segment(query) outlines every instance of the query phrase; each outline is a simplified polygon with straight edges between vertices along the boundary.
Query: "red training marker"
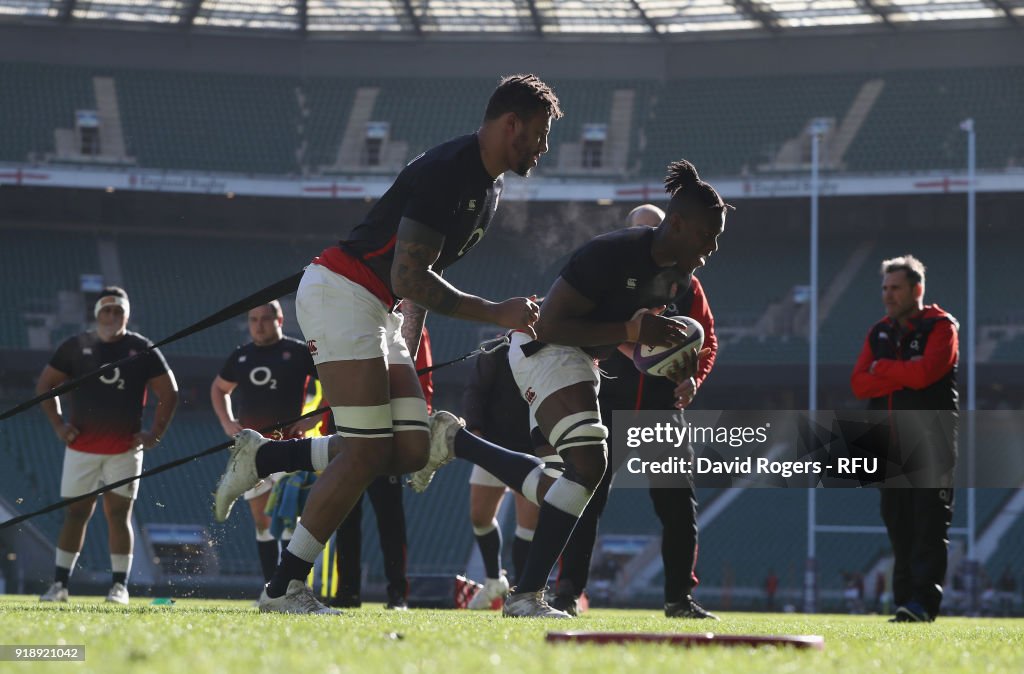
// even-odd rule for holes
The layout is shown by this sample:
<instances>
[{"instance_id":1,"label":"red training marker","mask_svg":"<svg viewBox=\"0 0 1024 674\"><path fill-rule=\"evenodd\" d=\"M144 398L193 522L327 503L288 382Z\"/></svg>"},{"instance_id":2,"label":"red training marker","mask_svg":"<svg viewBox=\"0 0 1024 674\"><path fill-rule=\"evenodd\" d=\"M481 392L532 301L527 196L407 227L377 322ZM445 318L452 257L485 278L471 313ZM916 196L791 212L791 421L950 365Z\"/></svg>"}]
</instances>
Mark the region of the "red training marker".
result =
<instances>
[{"instance_id":1,"label":"red training marker","mask_svg":"<svg viewBox=\"0 0 1024 674\"><path fill-rule=\"evenodd\" d=\"M545 641L556 643L625 644L627 643L665 643L687 647L698 646L786 646L803 649L824 650L824 637L816 635L753 635L698 633L643 633L621 632L548 632Z\"/></svg>"}]
</instances>

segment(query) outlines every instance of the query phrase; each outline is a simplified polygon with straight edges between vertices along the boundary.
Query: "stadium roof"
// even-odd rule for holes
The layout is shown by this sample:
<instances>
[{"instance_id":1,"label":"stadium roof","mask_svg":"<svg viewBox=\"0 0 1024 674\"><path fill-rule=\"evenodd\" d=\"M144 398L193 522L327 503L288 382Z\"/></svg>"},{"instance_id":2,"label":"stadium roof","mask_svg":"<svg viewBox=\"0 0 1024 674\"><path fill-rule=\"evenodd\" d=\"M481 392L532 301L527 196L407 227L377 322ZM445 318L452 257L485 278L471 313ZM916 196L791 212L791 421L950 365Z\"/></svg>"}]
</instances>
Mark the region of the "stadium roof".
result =
<instances>
[{"instance_id":1,"label":"stadium roof","mask_svg":"<svg viewBox=\"0 0 1024 674\"><path fill-rule=\"evenodd\" d=\"M892 27L914 23L1020 23L1024 18L1024 0L0 0L0 19L37 21L72 22L81 25L160 25L193 30L266 30L310 34L353 33L404 36L447 35L565 36L599 35L656 39L724 32L752 31L791 32L819 27L886 25Z\"/></svg>"}]
</instances>

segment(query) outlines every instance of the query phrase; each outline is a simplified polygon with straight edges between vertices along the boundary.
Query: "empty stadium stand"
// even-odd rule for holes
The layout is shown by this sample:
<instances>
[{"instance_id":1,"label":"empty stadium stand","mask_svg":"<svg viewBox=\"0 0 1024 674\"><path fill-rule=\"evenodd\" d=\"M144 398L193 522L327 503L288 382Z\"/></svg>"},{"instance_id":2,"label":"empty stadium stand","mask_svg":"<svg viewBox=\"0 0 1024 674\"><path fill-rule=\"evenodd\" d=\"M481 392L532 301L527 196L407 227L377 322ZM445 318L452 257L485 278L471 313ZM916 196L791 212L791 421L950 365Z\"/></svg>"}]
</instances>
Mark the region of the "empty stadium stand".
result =
<instances>
[{"instance_id":1,"label":"empty stadium stand","mask_svg":"<svg viewBox=\"0 0 1024 674\"><path fill-rule=\"evenodd\" d=\"M1013 112L1024 105L1024 69L1017 66L765 77L611 80L551 80L568 114L552 131L552 154L538 172L556 175L567 173L558 157L560 145L578 143L584 123L605 123L626 146L621 173L658 179L667 163L685 155L710 176L735 176L775 170L807 170L807 146L779 154L787 143L801 138L811 118L826 117L841 125L850 112L855 119L833 149L842 156L829 158L827 143L822 163L852 172L958 169L964 165L965 141L958 123L972 116L979 131L978 166L999 169L1024 164L1024 138ZM338 152L359 88L375 89L365 120L389 122L391 141L405 143L404 161L444 139L476 129L494 80L477 78L379 79L267 76L93 68L3 62L0 77L6 93L2 110L11 123L0 131L0 160L22 161L54 154L54 130L74 126L76 110L97 108L93 77L113 78L128 153L141 167L290 175L328 170L355 171L358 165L338 166ZM627 114L613 118L613 101L617 91L628 92ZM622 134L612 128L626 119L631 129ZM862 96L865 87L875 87L871 96Z\"/></svg>"}]
</instances>

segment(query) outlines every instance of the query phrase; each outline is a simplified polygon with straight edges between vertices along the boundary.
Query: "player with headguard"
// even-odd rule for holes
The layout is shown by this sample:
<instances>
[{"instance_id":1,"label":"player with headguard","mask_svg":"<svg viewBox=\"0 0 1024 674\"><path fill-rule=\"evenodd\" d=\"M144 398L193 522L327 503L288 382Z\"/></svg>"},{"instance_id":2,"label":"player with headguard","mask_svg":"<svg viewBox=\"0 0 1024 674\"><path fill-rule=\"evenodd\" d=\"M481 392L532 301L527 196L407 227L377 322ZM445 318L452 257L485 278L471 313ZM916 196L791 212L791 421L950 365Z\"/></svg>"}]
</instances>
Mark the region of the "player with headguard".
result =
<instances>
[{"instance_id":1,"label":"player with headguard","mask_svg":"<svg viewBox=\"0 0 1024 674\"><path fill-rule=\"evenodd\" d=\"M275 300L248 312L247 321L251 342L236 348L223 364L210 389L211 404L224 432L232 437L244 429L260 429L300 415L317 374L305 343L283 334L284 316L280 303ZM252 514L261 568L265 581L269 580L279 560L279 543L270 532L270 518L264 511L274 483L282 474L277 474L244 493ZM279 431L282 438L299 438L319 423L318 419L311 417Z\"/></svg>"},{"instance_id":2,"label":"player with headguard","mask_svg":"<svg viewBox=\"0 0 1024 674\"><path fill-rule=\"evenodd\" d=\"M482 125L476 132L441 144L411 161L347 239L323 251L305 271L298 289L296 303L298 319L336 419L339 434L329 438L271 442L251 430L240 432L215 497L215 517L224 520L236 498L264 477L278 471L323 470L310 495L300 523L259 603L262 611L297 613L337 613L320 603L303 581L329 538L373 478L412 472L423 467L430 453L431 425L413 363L426 310L532 333L540 309L528 297L513 298L497 303L459 291L441 278L441 273L481 241L496 211L506 170L526 176L548 149L547 139L552 121L562 115L555 93L533 74L504 77L489 99ZM401 297L410 300L419 311L403 315L393 310Z\"/></svg>"},{"instance_id":3,"label":"player with headguard","mask_svg":"<svg viewBox=\"0 0 1024 674\"><path fill-rule=\"evenodd\" d=\"M66 445L60 491L62 498L75 497L141 473L144 450L154 449L166 432L178 403L177 383L160 350L154 350L87 382L65 395L71 406L67 421L62 416L60 397L40 403L57 437ZM126 328L131 311L128 295L121 287L104 287L94 307L95 329L70 338L60 345L39 377L35 392L42 394L65 382L146 350L153 342ZM130 518L139 485L137 480L103 494L103 508L108 526L112 584L105 601L128 605L127 581L132 563L134 536ZM40 598L44 602L68 602L68 583L84 542L87 525L95 509L96 496L68 504L56 545L56 569L54 582ZM147 388L155 394L158 400L150 430L141 430Z\"/></svg>"},{"instance_id":4,"label":"player with headguard","mask_svg":"<svg viewBox=\"0 0 1024 674\"><path fill-rule=\"evenodd\" d=\"M696 319L703 328L705 353L700 359L697 372L677 383L666 377L649 376L639 371L632 359L618 352L601 363L606 376L599 395L602 417L608 421L613 410L655 410L684 409L691 403L713 367L717 352L717 341L712 313L702 285L694 274L688 287L679 287L662 315L668 317L683 315ZM692 475L683 479L670 479L669 484L653 483L649 491L655 512L662 526L661 550L664 573L665 616L677 618L718 619L693 599L692 590L697 584L696 566L698 549L697 504ZM552 606L572 614L578 613L579 599L588 583L590 562L597 536L598 522L607 502L613 473L617 466L612 465L601 482L562 553ZM645 204L632 210L627 217L627 226L657 227L666 216L661 209L651 204Z\"/></svg>"},{"instance_id":5,"label":"player with headguard","mask_svg":"<svg viewBox=\"0 0 1024 674\"><path fill-rule=\"evenodd\" d=\"M540 507L538 524L525 566L504 605L504 615L565 618L569 615L549 606L544 596L547 577L607 467L607 431L597 407L600 375L597 363L620 348L631 349L635 343L652 346L669 346L682 342L685 334L679 323L657 315L673 297L673 289L688 286L692 273L717 249L729 207L709 183L701 181L693 165L684 160L669 165L664 185L671 196L666 219L656 228L629 228L598 236L575 252L546 296L537 325L537 336L518 331L512 336L509 359L517 384L542 432L565 461L565 472L556 479L544 474L540 459L486 444L465 442L457 417L437 412L438 427L431 432L447 431L449 444L433 443L430 462L413 480L423 486L436 468L457 456L479 465ZM691 353L679 374L688 378L696 371L697 354Z\"/></svg>"}]
</instances>

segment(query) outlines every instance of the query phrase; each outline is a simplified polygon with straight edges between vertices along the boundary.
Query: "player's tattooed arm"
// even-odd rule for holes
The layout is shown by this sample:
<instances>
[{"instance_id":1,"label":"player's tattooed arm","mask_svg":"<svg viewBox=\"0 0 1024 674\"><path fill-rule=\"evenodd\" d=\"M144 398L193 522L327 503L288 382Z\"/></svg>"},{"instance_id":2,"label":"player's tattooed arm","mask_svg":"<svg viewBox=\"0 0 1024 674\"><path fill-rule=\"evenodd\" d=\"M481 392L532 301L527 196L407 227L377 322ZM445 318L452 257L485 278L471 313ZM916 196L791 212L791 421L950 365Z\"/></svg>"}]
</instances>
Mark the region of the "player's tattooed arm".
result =
<instances>
[{"instance_id":1,"label":"player's tattooed arm","mask_svg":"<svg viewBox=\"0 0 1024 674\"><path fill-rule=\"evenodd\" d=\"M513 298L497 303L460 291L443 279L432 268L440 256L444 242L444 236L424 224L403 217L398 228L395 254L391 271L391 283L395 293L427 310L435 311L452 317L491 323L507 328L523 330L533 335L532 324L536 321L538 308L529 298Z\"/></svg>"},{"instance_id":2,"label":"player's tattooed arm","mask_svg":"<svg viewBox=\"0 0 1024 674\"><path fill-rule=\"evenodd\" d=\"M439 258L444 242L444 236L428 226L408 218L402 218L398 229L395 255L391 271L391 282L396 294L426 309L436 311L445 315L456 316L464 298L463 294L445 281L431 267Z\"/></svg>"},{"instance_id":3,"label":"player's tattooed arm","mask_svg":"<svg viewBox=\"0 0 1024 674\"><path fill-rule=\"evenodd\" d=\"M399 306L400 310L403 315L402 334L410 353L411 358L415 361L417 356L422 334L422 330L426 315L426 309L407 299L401 302Z\"/></svg>"}]
</instances>

